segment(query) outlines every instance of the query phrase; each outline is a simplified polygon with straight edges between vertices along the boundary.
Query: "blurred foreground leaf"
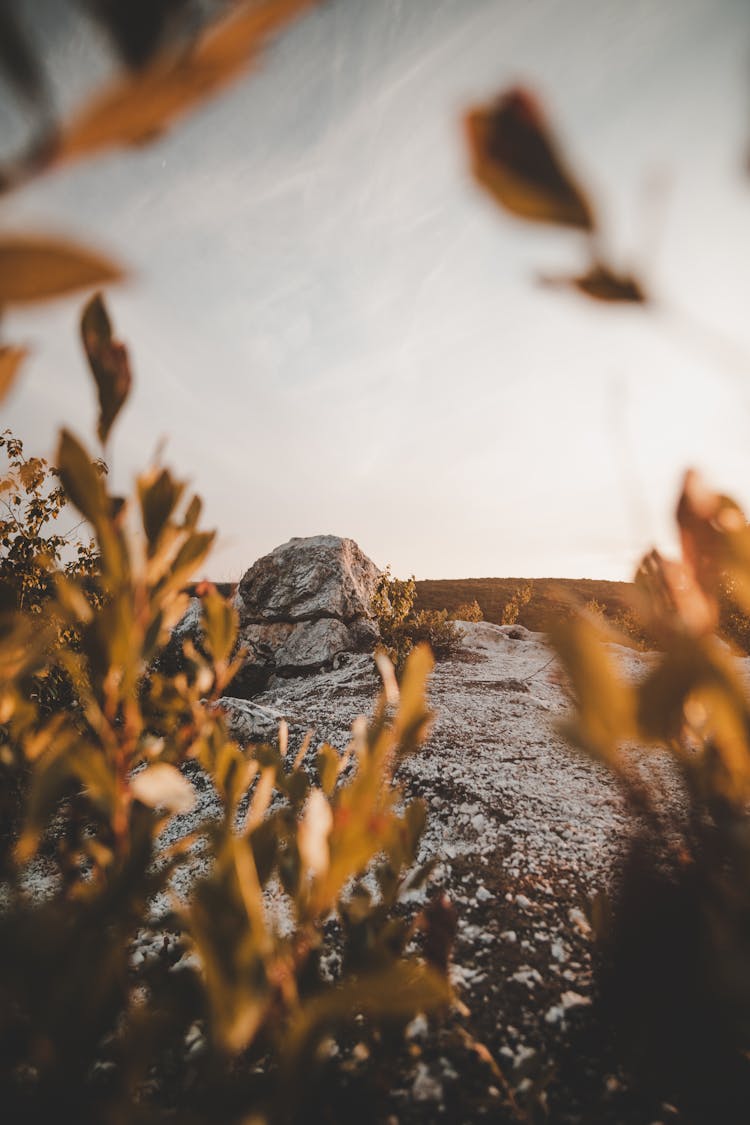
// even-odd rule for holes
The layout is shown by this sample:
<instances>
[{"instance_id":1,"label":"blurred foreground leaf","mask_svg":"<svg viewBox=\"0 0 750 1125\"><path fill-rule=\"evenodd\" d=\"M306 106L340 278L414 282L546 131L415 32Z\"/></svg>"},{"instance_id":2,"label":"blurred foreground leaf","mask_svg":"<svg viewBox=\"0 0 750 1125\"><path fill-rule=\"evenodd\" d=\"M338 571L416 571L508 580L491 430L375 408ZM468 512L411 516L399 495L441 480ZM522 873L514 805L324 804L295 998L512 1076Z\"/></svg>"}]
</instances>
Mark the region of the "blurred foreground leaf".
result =
<instances>
[{"instance_id":1,"label":"blurred foreground leaf","mask_svg":"<svg viewBox=\"0 0 750 1125\"><path fill-rule=\"evenodd\" d=\"M25 348L9 346L0 347L0 403L5 398L12 388L21 365L28 353Z\"/></svg>"},{"instance_id":2,"label":"blurred foreground leaf","mask_svg":"<svg viewBox=\"0 0 750 1125\"><path fill-rule=\"evenodd\" d=\"M161 43L170 20L189 5L190 0L128 0L124 3L120 0L88 0L89 6L99 21L108 31L121 57L130 68L137 69L145 65Z\"/></svg>"},{"instance_id":3,"label":"blurred foreground leaf","mask_svg":"<svg viewBox=\"0 0 750 1125\"><path fill-rule=\"evenodd\" d=\"M622 274L603 264L597 262L585 273L579 276L541 277L542 284L553 287L573 288L598 301L609 303L626 303L645 304L649 298L640 281L630 274Z\"/></svg>"},{"instance_id":4,"label":"blurred foreground leaf","mask_svg":"<svg viewBox=\"0 0 750 1125\"><path fill-rule=\"evenodd\" d=\"M592 207L585 193L568 169L542 109L531 93L522 87L510 89L489 105L472 109L466 116L466 127L474 177L502 207L524 219L593 231L596 223Z\"/></svg>"},{"instance_id":5,"label":"blurred foreground leaf","mask_svg":"<svg viewBox=\"0 0 750 1125\"><path fill-rule=\"evenodd\" d=\"M111 324L101 294L96 294L86 306L81 321L81 335L90 366L96 382L100 408L98 434L102 443L106 442L112 425L130 390L132 380L127 351L124 345L113 338Z\"/></svg>"},{"instance_id":6,"label":"blurred foreground leaf","mask_svg":"<svg viewBox=\"0 0 750 1125\"><path fill-rule=\"evenodd\" d=\"M6 234L0 236L0 308L5 305L29 303L74 292L78 290L121 280L124 274L112 261L95 252L62 239Z\"/></svg>"},{"instance_id":7,"label":"blurred foreground leaf","mask_svg":"<svg viewBox=\"0 0 750 1125\"><path fill-rule=\"evenodd\" d=\"M56 162L66 162L113 147L145 144L158 136L171 124L210 96L217 93L245 70L273 32L311 4L311 0L268 0L264 3L248 3L204 34L193 47L180 53L165 51L135 76L125 78L91 102L63 132L56 153Z\"/></svg>"}]
</instances>

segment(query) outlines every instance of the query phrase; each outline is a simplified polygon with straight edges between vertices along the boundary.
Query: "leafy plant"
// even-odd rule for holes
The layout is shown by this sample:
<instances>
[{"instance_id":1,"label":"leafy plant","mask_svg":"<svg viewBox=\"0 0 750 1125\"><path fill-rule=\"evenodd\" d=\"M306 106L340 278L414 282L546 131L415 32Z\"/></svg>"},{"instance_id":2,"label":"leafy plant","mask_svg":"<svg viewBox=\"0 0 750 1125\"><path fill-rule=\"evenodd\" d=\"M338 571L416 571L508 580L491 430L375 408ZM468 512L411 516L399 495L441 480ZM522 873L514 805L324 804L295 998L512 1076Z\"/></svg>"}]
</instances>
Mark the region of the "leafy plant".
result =
<instances>
[{"instance_id":1,"label":"leafy plant","mask_svg":"<svg viewBox=\"0 0 750 1125\"><path fill-rule=\"evenodd\" d=\"M528 221L553 225L582 233L586 239L590 255L589 265L583 273L574 277L544 278L545 284L573 288L591 298L605 302L646 303L650 299L642 280L632 273L623 273L605 252L600 220L589 194L578 181L565 159L542 106L531 90L518 86L505 91L489 104L473 108L466 114L465 127L474 178L496 202L513 215Z\"/></svg>"},{"instance_id":2,"label":"leafy plant","mask_svg":"<svg viewBox=\"0 0 750 1125\"><path fill-rule=\"evenodd\" d=\"M643 626L656 641L659 654L636 684L619 673L601 646L602 632L593 616L581 616L553 633L556 646L569 677L577 709L565 730L573 742L596 760L606 765L619 781L638 827L602 937L605 957L600 981L606 1013L613 1021L628 1062L659 1094L683 1108L692 1121L744 1120L750 1093L750 696L740 667L716 634L727 580L743 613L750 611L750 531L739 508L729 498L709 492L692 472L687 476L677 512L683 559L671 562L654 551L643 560L637 576ZM643 765L623 748L634 744L650 747ZM657 770L656 755L668 760Z\"/></svg>"},{"instance_id":3,"label":"leafy plant","mask_svg":"<svg viewBox=\"0 0 750 1125\"><path fill-rule=\"evenodd\" d=\"M457 608L450 612L448 616L451 621L461 621L477 623L484 619L483 611L475 598L473 601L460 604Z\"/></svg>"},{"instance_id":4,"label":"leafy plant","mask_svg":"<svg viewBox=\"0 0 750 1125\"><path fill-rule=\"evenodd\" d=\"M238 0L210 22L205 6L193 0L92 0L83 7L105 28L127 70L107 88L100 91L69 120L59 120L44 58L37 55L28 33L23 0L5 0L0 7L0 76L6 80L32 116L31 137L22 150L0 165L0 195L15 190L37 176L59 166L113 149L147 144L243 74L276 31L309 6L313 0ZM34 232L12 233L0 231L0 308L38 302L122 280L126 272L106 254L64 238ZM5 392L12 386L26 356L26 348L0 343L0 391Z\"/></svg>"},{"instance_id":5,"label":"leafy plant","mask_svg":"<svg viewBox=\"0 0 750 1125\"><path fill-rule=\"evenodd\" d=\"M292 754L284 726L273 744L242 748L229 738L219 700L238 667L235 609L213 589L203 593L203 650L185 641L182 671L170 676L154 669L186 604L185 584L209 551L214 535L200 529L201 503L165 467L150 468L138 478L134 497L125 503L109 494L106 479L77 437L63 430L57 454L58 499L73 505L94 533L100 599L88 599L84 577L49 562L46 610L41 622L25 603L4 614L1 625L0 757L8 771L29 771L28 795L19 830L7 841L0 870L0 1097L9 1120L174 1120L289 1120L310 1110L297 1102L314 1088L306 1080L321 1064L321 1045L348 1029L377 1052L385 1042L376 1029L398 1030L418 1012L442 1008L452 996L445 972L420 958L411 941L418 925L429 927L429 913L415 921L399 906L402 895L428 878L429 868L413 868L426 813L419 800L406 805L392 777L400 759L419 748L430 722L424 691L432 660L426 647L416 647L404 667L400 691L384 663L385 690L370 722L360 721L344 754L325 744L311 762L309 739ZM29 678L59 665L75 682L78 706L45 713L25 689ZM101 407L100 430L109 428L127 393L115 367L104 362L95 372ZM61 619L79 642L50 645L51 620ZM214 792L219 806L195 812L196 787Z\"/></svg>"},{"instance_id":6,"label":"leafy plant","mask_svg":"<svg viewBox=\"0 0 750 1125\"><path fill-rule=\"evenodd\" d=\"M518 587L505 605L502 612L501 619L501 624L506 625L515 625L521 611L530 601L532 596L532 588L531 584L527 583Z\"/></svg>"},{"instance_id":7,"label":"leafy plant","mask_svg":"<svg viewBox=\"0 0 750 1125\"><path fill-rule=\"evenodd\" d=\"M461 644L460 634L446 610L425 610L415 611L414 606L416 584L414 577L404 580L392 577L388 566L378 580L371 602L371 611L378 624L383 649L400 674L409 655L415 645L428 644L436 659L448 659L457 652Z\"/></svg>"},{"instance_id":8,"label":"leafy plant","mask_svg":"<svg viewBox=\"0 0 750 1125\"><path fill-rule=\"evenodd\" d=\"M59 567L71 578L95 574L98 561L94 541L78 537L80 522L70 528L61 529L60 521L63 516L71 516L57 470L41 457L26 457L23 442L7 429L0 434L0 449L6 460L5 471L0 481L0 548L0 588L3 607L40 614L53 588L52 570ZM97 473L106 472L105 463L99 460L95 466Z\"/></svg>"}]
</instances>

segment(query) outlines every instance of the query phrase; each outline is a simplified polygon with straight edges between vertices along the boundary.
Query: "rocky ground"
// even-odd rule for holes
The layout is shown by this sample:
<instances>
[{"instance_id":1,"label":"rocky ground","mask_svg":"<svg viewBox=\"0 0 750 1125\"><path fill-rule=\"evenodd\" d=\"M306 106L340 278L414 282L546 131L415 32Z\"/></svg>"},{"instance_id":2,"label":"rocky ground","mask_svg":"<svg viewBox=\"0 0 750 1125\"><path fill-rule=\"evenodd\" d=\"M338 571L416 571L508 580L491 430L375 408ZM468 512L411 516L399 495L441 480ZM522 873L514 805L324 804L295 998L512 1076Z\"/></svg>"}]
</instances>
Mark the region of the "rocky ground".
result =
<instances>
[{"instance_id":1,"label":"rocky ground","mask_svg":"<svg viewBox=\"0 0 750 1125\"><path fill-rule=\"evenodd\" d=\"M620 795L607 772L570 750L555 728L567 705L555 662L540 635L518 627L462 623L463 647L457 658L436 665L429 694L436 718L428 744L401 767L399 779L407 795L425 798L430 813L421 856L439 860L430 892L443 888L457 908L459 924L453 975L468 1013L437 1028L412 1027L411 1063L395 1077L390 1097L394 1121L514 1119L517 1111L561 1122L650 1122L668 1118L668 1109L638 1103L628 1091L627 1079L609 1062L605 1032L597 1023L592 993L592 953L587 911L592 895L609 884L631 827ZM316 740L344 748L353 719L370 711L379 686L370 657L344 654L338 668L311 676L274 679L254 701L226 701L239 736L269 733L283 715L297 739L312 727ZM651 657L614 646L621 664L634 676ZM471 1040L485 1044L500 1067L495 1071Z\"/></svg>"}]
</instances>

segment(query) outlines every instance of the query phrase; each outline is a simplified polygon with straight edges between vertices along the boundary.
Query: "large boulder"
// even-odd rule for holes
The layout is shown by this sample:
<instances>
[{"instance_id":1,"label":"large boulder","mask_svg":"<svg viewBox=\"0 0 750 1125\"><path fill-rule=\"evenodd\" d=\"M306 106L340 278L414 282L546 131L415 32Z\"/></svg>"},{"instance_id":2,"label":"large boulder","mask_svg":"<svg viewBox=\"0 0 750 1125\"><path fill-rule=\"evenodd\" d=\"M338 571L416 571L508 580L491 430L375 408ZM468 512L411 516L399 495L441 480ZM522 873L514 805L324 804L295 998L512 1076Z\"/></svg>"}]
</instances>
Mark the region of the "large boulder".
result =
<instances>
[{"instance_id":1,"label":"large boulder","mask_svg":"<svg viewBox=\"0 0 750 1125\"><path fill-rule=\"evenodd\" d=\"M293 539L258 560L244 575L233 598L240 620L239 642L247 651L247 661L226 691L228 695L247 700L265 688L274 674L284 677L307 674L339 665L345 654L371 653L378 640L378 628L370 613L371 599L380 571L353 540L327 535ZM189 638L200 647L200 601L196 597L175 630L167 653L175 667L179 664L183 642Z\"/></svg>"},{"instance_id":2,"label":"large boulder","mask_svg":"<svg viewBox=\"0 0 750 1125\"><path fill-rule=\"evenodd\" d=\"M380 572L353 540L331 535L323 535L305 538L293 538L257 561L245 574L239 584L238 597L242 625L249 623L316 621L330 617L346 624L368 617L373 590Z\"/></svg>"},{"instance_id":3,"label":"large boulder","mask_svg":"<svg viewBox=\"0 0 750 1125\"><path fill-rule=\"evenodd\" d=\"M229 690L233 694L248 681L255 685L259 675L299 675L332 666L341 654L372 651L378 639L377 628L370 615L371 599L380 571L353 540L330 535L294 538L258 560L244 575L237 590L236 603L240 619L240 640L249 652L248 661L238 680Z\"/></svg>"}]
</instances>

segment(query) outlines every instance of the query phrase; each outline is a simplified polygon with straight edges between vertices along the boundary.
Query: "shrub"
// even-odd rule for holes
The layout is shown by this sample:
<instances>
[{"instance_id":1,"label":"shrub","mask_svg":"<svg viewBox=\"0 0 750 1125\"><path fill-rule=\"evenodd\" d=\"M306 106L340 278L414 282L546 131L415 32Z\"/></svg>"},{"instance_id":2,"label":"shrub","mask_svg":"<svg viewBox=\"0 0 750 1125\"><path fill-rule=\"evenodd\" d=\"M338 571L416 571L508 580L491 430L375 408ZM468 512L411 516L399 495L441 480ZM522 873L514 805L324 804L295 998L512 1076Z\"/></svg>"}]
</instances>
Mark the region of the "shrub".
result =
<instances>
[{"instance_id":1,"label":"shrub","mask_svg":"<svg viewBox=\"0 0 750 1125\"><path fill-rule=\"evenodd\" d=\"M371 603L371 611L378 624L383 650L400 673L409 654L416 645L425 643L429 645L436 659L448 659L457 652L461 644L461 638L453 620L449 619L447 610L430 610L414 611L415 581L413 576L407 580L393 578L388 566L378 579Z\"/></svg>"},{"instance_id":2,"label":"shrub","mask_svg":"<svg viewBox=\"0 0 750 1125\"><path fill-rule=\"evenodd\" d=\"M284 728L274 744L242 748L229 738L218 700L235 671L236 611L213 589L203 596L203 651L185 641L183 671L170 677L153 669L187 603L184 585L206 557L214 535L199 528L201 504L166 468L150 469L138 478L134 500L115 503L96 464L76 437L62 432L55 470L66 499L93 530L102 598L89 601L83 577L50 564L43 621L26 604L3 616L0 648L5 677L0 696L0 757L7 768L31 772L21 829L4 846L0 875L0 1097L8 1120L233 1120L255 1115L279 1122L311 1111L298 1103L319 1060L320 1043L348 1027L378 1051L377 1026L397 1030L418 1012L442 1007L452 995L445 975L408 949L415 925L399 905L401 896L427 879L429 868L413 869L425 817L421 801L405 804L391 777L400 759L420 746L430 719L423 693L432 661L426 647L416 647L405 665L399 697L381 698L371 722L358 725L344 755L324 744L311 767L305 762L306 744L292 756ZM80 706L45 714L26 690L28 676L45 672L58 665L75 681ZM197 818L192 777L217 793L220 813ZM79 637L78 646L48 644L56 618ZM138 519L140 539L131 539L127 512Z\"/></svg>"},{"instance_id":3,"label":"shrub","mask_svg":"<svg viewBox=\"0 0 750 1125\"><path fill-rule=\"evenodd\" d=\"M527 605L530 601L532 596L532 587L530 582L518 587L503 609L501 616L501 625L513 625L517 623L519 615L523 607Z\"/></svg>"},{"instance_id":4,"label":"shrub","mask_svg":"<svg viewBox=\"0 0 750 1125\"><path fill-rule=\"evenodd\" d=\"M72 517L57 470L43 458L25 456L23 442L7 429L0 434L0 450L5 456L5 470L0 481L0 548L0 606L5 610L16 609L39 615L53 588L52 572L57 569L72 578L95 575L98 561L94 540L79 538L79 524L63 531L60 522L62 517ZM99 460L94 463L98 473L106 472L105 462Z\"/></svg>"},{"instance_id":5,"label":"shrub","mask_svg":"<svg viewBox=\"0 0 750 1125\"><path fill-rule=\"evenodd\" d=\"M556 646L568 673L577 706L576 715L566 728L570 739L612 771L621 784L637 827L603 939L604 960L600 983L607 1016L612 1019L627 1061L659 1096L677 1104L692 1121L745 1121L750 1089L750 698L739 667L717 636L723 591L729 579L741 611L750 613L750 532L738 507L725 497L711 494L689 473L677 512L684 557L675 563L653 552L643 560L637 576L645 628L657 640L658 657L637 684L619 674L600 645L601 632L592 618L581 616L556 631ZM668 757L682 795L664 791L664 771L640 769L622 753L622 743L637 742Z\"/></svg>"},{"instance_id":6,"label":"shrub","mask_svg":"<svg viewBox=\"0 0 750 1125\"><path fill-rule=\"evenodd\" d=\"M458 607L449 614L449 620L454 621L463 621L473 623L484 621L483 611L475 598L473 601L460 604Z\"/></svg>"},{"instance_id":7,"label":"shrub","mask_svg":"<svg viewBox=\"0 0 750 1125\"><path fill-rule=\"evenodd\" d=\"M595 618L603 625L609 625L613 631L610 640L644 651L653 647L653 638L649 637L641 617L635 608L629 606L617 609L610 617L607 612L607 607L596 599L591 599L585 603L585 610L587 614Z\"/></svg>"}]
</instances>

